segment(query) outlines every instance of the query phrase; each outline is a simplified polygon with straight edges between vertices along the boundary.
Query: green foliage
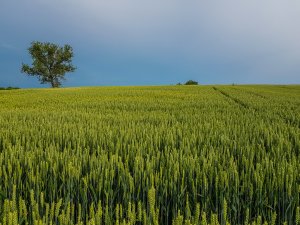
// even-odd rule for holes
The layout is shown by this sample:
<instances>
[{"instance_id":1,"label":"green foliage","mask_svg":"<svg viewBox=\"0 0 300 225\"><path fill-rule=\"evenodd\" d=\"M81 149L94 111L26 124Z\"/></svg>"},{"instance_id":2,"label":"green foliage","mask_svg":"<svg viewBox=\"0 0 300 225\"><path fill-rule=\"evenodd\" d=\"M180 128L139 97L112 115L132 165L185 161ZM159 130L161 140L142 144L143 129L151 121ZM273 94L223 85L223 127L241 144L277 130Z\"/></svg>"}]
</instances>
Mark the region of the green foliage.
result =
<instances>
[{"instance_id":1,"label":"green foliage","mask_svg":"<svg viewBox=\"0 0 300 225\"><path fill-rule=\"evenodd\" d=\"M21 89L18 87L13 87L9 86L9 87L4 88L6 87L0 87L0 90L12 90Z\"/></svg>"},{"instance_id":2,"label":"green foliage","mask_svg":"<svg viewBox=\"0 0 300 225\"><path fill-rule=\"evenodd\" d=\"M74 72L76 68L72 65L73 51L72 47L69 45L65 45L61 47L55 44L47 42L46 43L38 42L37 41L32 43L28 50L31 56L33 61L32 63L32 67L26 64L22 64L21 72L27 74L31 76L37 76L42 84L46 83L50 83L53 88L61 86L61 80L65 80L65 73L70 72Z\"/></svg>"},{"instance_id":3,"label":"green foliage","mask_svg":"<svg viewBox=\"0 0 300 225\"><path fill-rule=\"evenodd\" d=\"M137 224L226 225L274 224L300 225L300 215L300 86L228 86L113 87L52 89L27 89L16 91L1 91L0 99L0 224L78 224L127 225Z\"/></svg>"},{"instance_id":4,"label":"green foliage","mask_svg":"<svg viewBox=\"0 0 300 225\"><path fill-rule=\"evenodd\" d=\"M198 85L198 82L193 80L189 80L184 84L187 85Z\"/></svg>"}]
</instances>

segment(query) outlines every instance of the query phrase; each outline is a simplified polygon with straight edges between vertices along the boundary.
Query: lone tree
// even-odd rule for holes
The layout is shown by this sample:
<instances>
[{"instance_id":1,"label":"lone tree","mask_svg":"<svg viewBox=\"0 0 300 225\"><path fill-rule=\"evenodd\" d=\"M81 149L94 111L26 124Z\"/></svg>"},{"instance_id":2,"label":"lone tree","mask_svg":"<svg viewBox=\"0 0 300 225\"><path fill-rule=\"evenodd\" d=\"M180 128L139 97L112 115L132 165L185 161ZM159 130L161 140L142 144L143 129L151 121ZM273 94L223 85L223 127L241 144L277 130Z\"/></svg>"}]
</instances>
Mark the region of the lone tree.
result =
<instances>
[{"instance_id":1,"label":"lone tree","mask_svg":"<svg viewBox=\"0 0 300 225\"><path fill-rule=\"evenodd\" d=\"M42 84L47 83L51 83L52 88L61 87L61 80L65 80L65 73L70 72L74 72L76 68L72 64L73 50L70 45L65 45L61 47L55 44L47 42L45 43L35 41L31 43L31 45L28 50L33 60L32 67L28 65L22 63L22 67L21 72L29 75L30 76L38 76L39 80Z\"/></svg>"}]
</instances>

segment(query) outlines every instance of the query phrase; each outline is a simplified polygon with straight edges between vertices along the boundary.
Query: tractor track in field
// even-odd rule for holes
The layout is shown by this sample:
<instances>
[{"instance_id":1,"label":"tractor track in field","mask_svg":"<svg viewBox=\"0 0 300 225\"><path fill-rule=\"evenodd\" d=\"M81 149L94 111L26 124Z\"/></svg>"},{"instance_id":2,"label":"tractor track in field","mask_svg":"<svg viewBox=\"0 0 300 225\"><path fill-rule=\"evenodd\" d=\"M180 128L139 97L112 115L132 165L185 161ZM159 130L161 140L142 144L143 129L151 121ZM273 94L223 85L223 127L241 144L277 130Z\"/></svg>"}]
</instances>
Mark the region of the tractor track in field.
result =
<instances>
[{"instance_id":1,"label":"tractor track in field","mask_svg":"<svg viewBox=\"0 0 300 225\"><path fill-rule=\"evenodd\" d=\"M214 90L218 92L222 95L228 99L232 100L233 101L237 104L243 108L248 109L246 110L251 110L259 114L263 113L258 109L254 107L247 104L241 100L237 98L232 97L231 95L215 87L213 87ZM274 115L279 119L280 119L286 124L295 128L300 129L300 127L298 123L294 121L291 120L291 119L281 115L277 112Z\"/></svg>"},{"instance_id":2,"label":"tractor track in field","mask_svg":"<svg viewBox=\"0 0 300 225\"><path fill-rule=\"evenodd\" d=\"M267 99L269 98L263 95L252 91L240 89L241 88L233 88L233 89L245 92L246 93L259 97L263 99Z\"/></svg>"},{"instance_id":3,"label":"tractor track in field","mask_svg":"<svg viewBox=\"0 0 300 225\"><path fill-rule=\"evenodd\" d=\"M213 89L221 94L227 98L233 101L237 104L241 106L246 109L254 109L256 112L256 109L251 107L239 99L233 97L227 93L215 87L213 87Z\"/></svg>"}]
</instances>

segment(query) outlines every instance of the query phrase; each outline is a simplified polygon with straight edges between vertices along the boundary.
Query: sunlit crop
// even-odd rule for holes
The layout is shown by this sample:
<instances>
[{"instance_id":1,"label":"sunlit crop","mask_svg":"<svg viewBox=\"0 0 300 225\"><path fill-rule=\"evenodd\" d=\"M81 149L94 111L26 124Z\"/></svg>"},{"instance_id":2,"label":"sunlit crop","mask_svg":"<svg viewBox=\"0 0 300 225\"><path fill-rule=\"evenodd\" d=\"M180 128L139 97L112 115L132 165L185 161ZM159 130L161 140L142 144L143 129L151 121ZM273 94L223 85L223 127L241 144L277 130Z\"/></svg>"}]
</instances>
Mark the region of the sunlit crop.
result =
<instances>
[{"instance_id":1,"label":"sunlit crop","mask_svg":"<svg viewBox=\"0 0 300 225\"><path fill-rule=\"evenodd\" d=\"M166 87L120 87L41 89L32 89L0 91L0 223L4 225L27 224L82 224L131 225L136 224L171 225L272 225L279 224L300 225L300 86L170 86Z\"/></svg>"}]
</instances>

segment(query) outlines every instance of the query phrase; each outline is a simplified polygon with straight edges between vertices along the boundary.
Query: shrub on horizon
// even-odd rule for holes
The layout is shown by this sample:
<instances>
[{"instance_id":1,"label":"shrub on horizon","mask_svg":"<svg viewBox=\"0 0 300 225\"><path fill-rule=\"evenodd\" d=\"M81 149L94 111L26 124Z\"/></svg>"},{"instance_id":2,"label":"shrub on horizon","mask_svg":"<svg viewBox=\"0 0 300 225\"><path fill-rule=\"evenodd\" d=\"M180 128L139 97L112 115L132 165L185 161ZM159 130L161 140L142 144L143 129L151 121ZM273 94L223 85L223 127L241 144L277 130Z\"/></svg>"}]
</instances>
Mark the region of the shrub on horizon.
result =
<instances>
[{"instance_id":1,"label":"shrub on horizon","mask_svg":"<svg viewBox=\"0 0 300 225\"><path fill-rule=\"evenodd\" d=\"M184 84L187 85L198 85L198 82L193 80L189 80Z\"/></svg>"}]
</instances>

